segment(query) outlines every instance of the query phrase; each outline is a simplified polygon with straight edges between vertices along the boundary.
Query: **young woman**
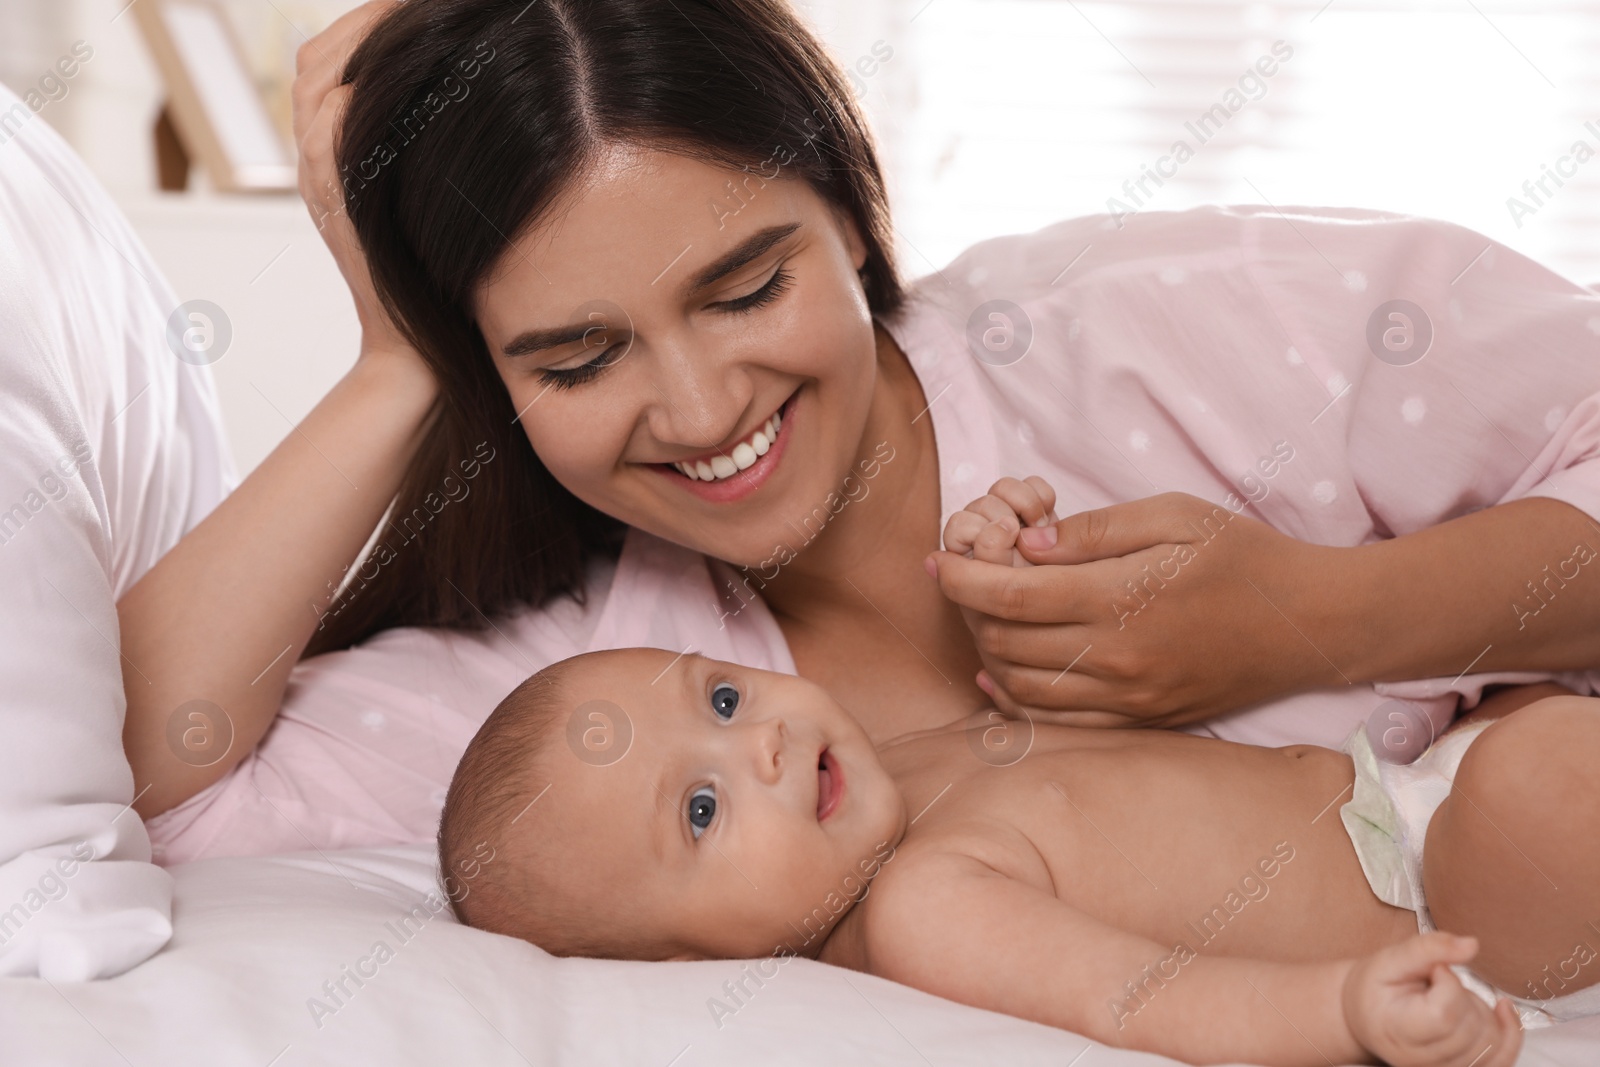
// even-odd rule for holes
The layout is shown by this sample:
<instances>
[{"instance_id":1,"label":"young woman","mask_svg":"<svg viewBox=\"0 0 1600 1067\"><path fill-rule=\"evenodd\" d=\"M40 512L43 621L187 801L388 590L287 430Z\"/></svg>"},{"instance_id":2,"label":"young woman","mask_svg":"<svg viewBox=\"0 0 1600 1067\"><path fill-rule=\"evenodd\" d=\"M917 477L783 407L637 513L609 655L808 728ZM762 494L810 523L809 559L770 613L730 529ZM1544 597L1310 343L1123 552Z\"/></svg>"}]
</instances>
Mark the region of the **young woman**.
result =
<instances>
[{"instance_id":1,"label":"young woman","mask_svg":"<svg viewBox=\"0 0 1600 1067\"><path fill-rule=\"evenodd\" d=\"M494 628L531 670L595 642L688 647L818 681L879 740L982 707L1087 724L1198 725L1238 741L1336 743L1383 702L1369 683L1444 677L1402 692L1434 700L1410 726L1428 734L1490 683L1600 667L1600 567L1600 379L1593 294L1459 227L1368 212L1253 208L1072 220L1031 235L983 243L906 291L897 274L883 177L848 84L782 0L421 0L365 5L302 48L295 94L303 192L352 289L365 335L357 364L258 470L121 601L128 704L126 740L147 818L237 778L278 714L295 662L395 627ZM1002 523L1027 518L1020 568L939 552L942 524L984 491L976 509ZM173 715L197 700L218 711L229 735L210 762L174 748ZM310 823L393 786L381 762L334 760L351 789L305 810ZM304 731L274 733L278 779L328 777L289 754ZM391 832L427 839L438 799L428 793ZM300 822L288 845L359 842ZM440 790L466 736L442 741ZM338 598L332 595L370 539L376 547Z\"/></svg>"}]
</instances>

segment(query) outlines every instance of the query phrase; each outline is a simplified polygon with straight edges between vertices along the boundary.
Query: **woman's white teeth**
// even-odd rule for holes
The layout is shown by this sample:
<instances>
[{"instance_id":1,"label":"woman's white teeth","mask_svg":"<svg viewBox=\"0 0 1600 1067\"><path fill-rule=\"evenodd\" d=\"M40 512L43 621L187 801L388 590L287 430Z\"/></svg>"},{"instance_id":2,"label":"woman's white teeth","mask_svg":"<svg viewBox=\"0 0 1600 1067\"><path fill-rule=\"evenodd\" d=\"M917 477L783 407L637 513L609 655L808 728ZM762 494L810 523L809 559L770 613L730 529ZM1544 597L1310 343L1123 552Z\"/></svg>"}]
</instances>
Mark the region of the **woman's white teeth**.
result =
<instances>
[{"instance_id":1,"label":"woman's white teeth","mask_svg":"<svg viewBox=\"0 0 1600 1067\"><path fill-rule=\"evenodd\" d=\"M748 468L769 451L781 428L781 416L775 412L762 427L753 432L749 439L736 445L729 455L718 455L708 460L698 460L691 463L679 462L672 464L679 472L692 479L706 481L722 480Z\"/></svg>"}]
</instances>

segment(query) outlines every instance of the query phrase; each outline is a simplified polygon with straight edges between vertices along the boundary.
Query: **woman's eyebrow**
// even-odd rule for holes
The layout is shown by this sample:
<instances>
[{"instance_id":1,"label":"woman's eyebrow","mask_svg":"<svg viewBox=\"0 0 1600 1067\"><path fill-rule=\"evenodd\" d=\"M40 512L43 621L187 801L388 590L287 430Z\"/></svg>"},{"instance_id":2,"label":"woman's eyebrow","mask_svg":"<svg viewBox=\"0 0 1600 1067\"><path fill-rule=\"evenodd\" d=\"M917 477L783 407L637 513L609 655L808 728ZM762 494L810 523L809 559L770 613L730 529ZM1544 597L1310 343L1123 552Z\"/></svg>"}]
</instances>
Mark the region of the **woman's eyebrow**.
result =
<instances>
[{"instance_id":1,"label":"woman's eyebrow","mask_svg":"<svg viewBox=\"0 0 1600 1067\"><path fill-rule=\"evenodd\" d=\"M799 221L767 227L757 231L734 248L701 270L690 279L688 292L703 290L762 256L777 244L801 228ZM588 332L598 325L591 321L558 327L542 328L522 332L504 346L503 354L508 357L517 357L583 340Z\"/></svg>"},{"instance_id":2,"label":"woman's eyebrow","mask_svg":"<svg viewBox=\"0 0 1600 1067\"><path fill-rule=\"evenodd\" d=\"M799 221L767 227L757 231L733 249L702 269L690 279L689 288L691 292L704 289L758 258L801 227Z\"/></svg>"},{"instance_id":3,"label":"woman's eyebrow","mask_svg":"<svg viewBox=\"0 0 1600 1067\"><path fill-rule=\"evenodd\" d=\"M504 346L503 355L510 357L517 357L583 340L589 330L595 328L595 322L525 331Z\"/></svg>"}]
</instances>

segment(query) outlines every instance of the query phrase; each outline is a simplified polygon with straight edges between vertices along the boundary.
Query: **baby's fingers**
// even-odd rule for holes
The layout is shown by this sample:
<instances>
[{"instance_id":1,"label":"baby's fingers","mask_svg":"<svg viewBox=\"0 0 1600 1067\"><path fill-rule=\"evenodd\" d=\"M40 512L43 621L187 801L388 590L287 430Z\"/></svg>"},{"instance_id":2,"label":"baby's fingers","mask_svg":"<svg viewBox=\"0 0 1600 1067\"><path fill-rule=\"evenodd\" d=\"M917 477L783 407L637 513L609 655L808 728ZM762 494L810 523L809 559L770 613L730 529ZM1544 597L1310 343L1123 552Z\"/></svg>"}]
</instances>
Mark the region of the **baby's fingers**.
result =
<instances>
[{"instance_id":1,"label":"baby's fingers","mask_svg":"<svg viewBox=\"0 0 1600 1067\"><path fill-rule=\"evenodd\" d=\"M991 493L968 503L963 510L980 515L992 522L1007 522L1019 528L1026 523L1013 506L1001 497Z\"/></svg>"},{"instance_id":2,"label":"baby's fingers","mask_svg":"<svg viewBox=\"0 0 1600 1067\"><path fill-rule=\"evenodd\" d=\"M1461 937L1441 932L1430 932L1413 938L1384 950L1375 958L1374 978L1386 984L1397 984L1407 982L1421 983L1432 975L1436 967L1465 963L1477 954L1477 940L1470 937ZM1459 983L1450 974L1450 982L1460 989Z\"/></svg>"},{"instance_id":3,"label":"baby's fingers","mask_svg":"<svg viewBox=\"0 0 1600 1067\"><path fill-rule=\"evenodd\" d=\"M978 536L992 521L986 517L970 510L963 510L953 514L947 522L943 536L943 544L946 551L962 555L971 553Z\"/></svg>"},{"instance_id":4,"label":"baby's fingers","mask_svg":"<svg viewBox=\"0 0 1600 1067\"><path fill-rule=\"evenodd\" d=\"M1017 560L1014 551L1018 529L1014 516L1003 522L992 521L974 511L962 511L954 514L946 524L943 540L945 551L964 555L970 553L973 559L1010 566Z\"/></svg>"},{"instance_id":5,"label":"baby's fingers","mask_svg":"<svg viewBox=\"0 0 1600 1067\"><path fill-rule=\"evenodd\" d=\"M1001 501L1015 514L1023 525L1040 526L1057 521L1054 513L1055 493L1048 483L1035 475L1022 480L1008 477L999 480L990 488L989 495Z\"/></svg>"},{"instance_id":6,"label":"baby's fingers","mask_svg":"<svg viewBox=\"0 0 1600 1067\"><path fill-rule=\"evenodd\" d=\"M1014 550L1018 531L1013 519L1012 523L996 522L988 523L978 534L973 543L973 559L1011 567L1014 562Z\"/></svg>"},{"instance_id":7,"label":"baby's fingers","mask_svg":"<svg viewBox=\"0 0 1600 1067\"><path fill-rule=\"evenodd\" d=\"M1523 1031L1520 1019L1512 1002L1506 998L1501 998L1494 1007L1496 1041L1485 1053L1473 1053L1482 1056L1476 1067L1514 1067L1522 1046Z\"/></svg>"},{"instance_id":8,"label":"baby's fingers","mask_svg":"<svg viewBox=\"0 0 1600 1067\"><path fill-rule=\"evenodd\" d=\"M1418 1047L1430 1049L1439 1063L1459 1067L1513 1067L1521 1044L1521 1026L1510 1000L1501 998L1492 1009L1479 997L1465 988L1455 974L1444 964L1436 964L1430 978L1430 988L1423 998L1421 1010L1412 1014L1401 1029L1410 1032Z\"/></svg>"},{"instance_id":9,"label":"baby's fingers","mask_svg":"<svg viewBox=\"0 0 1600 1067\"><path fill-rule=\"evenodd\" d=\"M1435 963L1429 977L1429 987L1422 998L1423 1011L1419 1013L1419 1021L1427 1028L1439 1033L1457 1034L1467 1039L1473 1031L1486 1031L1493 1028L1489 1010L1482 1000L1465 988L1451 969L1443 963Z\"/></svg>"}]
</instances>

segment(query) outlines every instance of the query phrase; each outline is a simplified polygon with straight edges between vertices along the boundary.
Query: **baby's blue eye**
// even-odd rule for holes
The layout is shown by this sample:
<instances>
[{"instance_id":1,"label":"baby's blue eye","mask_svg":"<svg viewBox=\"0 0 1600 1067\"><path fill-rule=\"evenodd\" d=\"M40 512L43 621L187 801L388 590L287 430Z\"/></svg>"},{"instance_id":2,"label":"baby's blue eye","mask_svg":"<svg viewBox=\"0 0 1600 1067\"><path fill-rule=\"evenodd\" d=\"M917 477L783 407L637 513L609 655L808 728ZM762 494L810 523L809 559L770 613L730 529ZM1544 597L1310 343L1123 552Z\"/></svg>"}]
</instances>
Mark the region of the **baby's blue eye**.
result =
<instances>
[{"instance_id":1,"label":"baby's blue eye","mask_svg":"<svg viewBox=\"0 0 1600 1067\"><path fill-rule=\"evenodd\" d=\"M715 790L708 786L698 790L691 796L688 807L688 816L693 837L697 840L712 821L715 815L717 806Z\"/></svg>"},{"instance_id":2,"label":"baby's blue eye","mask_svg":"<svg viewBox=\"0 0 1600 1067\"><path fill-rule=\"evenodd\" d=\"M738 690L732 685L720 684L714 688L711 697L711 701L714 711L724 720L731 719L738 705L740 698Z\"/></svg>"}]
</instances>

